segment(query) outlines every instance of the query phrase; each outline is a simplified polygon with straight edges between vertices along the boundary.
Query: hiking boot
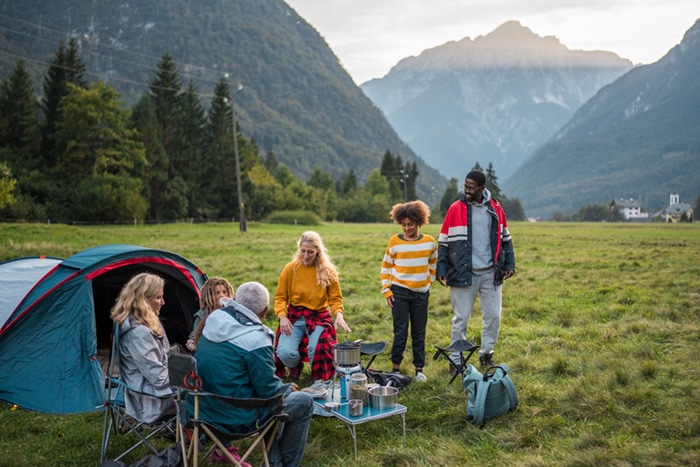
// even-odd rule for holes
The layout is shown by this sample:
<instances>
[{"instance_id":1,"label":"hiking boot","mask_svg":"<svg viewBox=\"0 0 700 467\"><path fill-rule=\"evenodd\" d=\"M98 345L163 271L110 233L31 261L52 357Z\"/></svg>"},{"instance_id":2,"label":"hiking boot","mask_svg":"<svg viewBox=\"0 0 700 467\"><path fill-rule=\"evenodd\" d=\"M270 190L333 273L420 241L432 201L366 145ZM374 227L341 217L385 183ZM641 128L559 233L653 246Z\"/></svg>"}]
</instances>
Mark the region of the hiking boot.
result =
<instances>
[{"instance_id":1,"label":"hiking boot","mask_svg":"<svg viewBox=\"0 0 700 467\"><path fill-rule=\"evenodd\" d=\"M483 354L479 356L479 361L481 366L484 367L489 367L494 366L494 363L492 359L493 355L493 353L488 353L490 354Z\"/></svg>"},{"instance_id":2,"label":"hiking boot","mask_svg":"<svg viewBox=\"0 0 700 467\"><path fill-rule=\"evenodd\" d=\"M289 378L294 381L298 381L302 372L304 365L301 361L296 367L290 369L289 372Z\"/></svg>"}]
</instances>

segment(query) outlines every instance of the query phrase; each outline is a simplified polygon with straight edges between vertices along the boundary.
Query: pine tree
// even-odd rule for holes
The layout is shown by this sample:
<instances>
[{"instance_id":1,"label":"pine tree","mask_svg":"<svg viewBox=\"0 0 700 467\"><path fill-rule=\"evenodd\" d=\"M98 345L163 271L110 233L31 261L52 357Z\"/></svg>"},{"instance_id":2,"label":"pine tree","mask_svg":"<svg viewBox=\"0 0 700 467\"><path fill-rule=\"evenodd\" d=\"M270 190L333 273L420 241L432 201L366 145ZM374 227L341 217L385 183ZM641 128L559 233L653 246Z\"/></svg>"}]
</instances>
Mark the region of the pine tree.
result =
<instances>
[{"instance_id":1,"label":"pine tree","mask_svg":"<svg viewBox=\"0 0 700 467\"><path fill-rule=\"evenodd\" d=\"M229 87L225 79L221 78L216 84L208 116L208 134L209 138L207 155L204 176L206 181L204 191L207 195L207 201L214 208L216 216L232 217L238 214L237 193L233 144L233 128L232 111L229 104L230 100Z\"/></svg>"},{"instance_id":2,"label":"pine tree","mask_svg":"<svg viewBox=\"0 0 700 467\"><path fill-rule=\"evenodd\" d=\"M52 168L59 157L58 153L64 149L56 146L56 122L61 119L59 108L62 99L68 92L67 83L71 83L86 90L87 84L83 78L85 71L85 66L78 56L78 49L77 42L73 37L69 42L67 51L62 41L59 42L58 50L51 62L43 81L43 90L44 96L41 103L41 108L44 119L41 130L42 138L42 154L44 161L48 168Z\"/></svg>"},{"instance_id":3,"label":"pine tree","mask_svg":"<svg viewBox=\"0 0 700 467\"><path fill-rule=\"evenodd\" d=\"M182 84L175 62L170 54L166 52L161 59L156 70L155 76L149 85L150 94L154 102L156 114L160 127L163 146L168 154L171 154L174 137L176 129L176 115L178 106L179 94L181 90Z\"/></svg>"},{"instance_id":4,"label":"pine tree","mask_svg":"<svg viewBox=\"0 0 700 467\"><path fill-rule=\"evenodd\" d=\"M159 126L155 114L153 102L150 96L144 95L133 108L131 118L134 126L139 132L141 141L144 147L145 156L148 161L148 167L145 174L146 195L148 202L148 212L147 217L152 220L163 220L167 202L167 185L169 178L169 160L162 143Z\"/></svg>"},{"instance_id":5,"label":"pine tree","mask_svg":"<svg viewBox=\"0 0 700 467\"><path fill-rule=\"evenodd\" d=\"M204 202L202 192L208 181L204 176L202 162L205 158L207 119L205 110L199 99L198 90L191 79L187 88L181 96L177 113L175 142L171 158L170 175L172 179L180 178L186 186L186 198L189 199L187 217L200 217L200 210Z\"/></svg>"},{"instance_id":6,"label":"pine tree","mask_svg":"<svg viewBox=\"0 0 700 467\"><path fill-rule=\"evenodd\" d=\"M408 177L406 181L407 185L407 200L414 200L418 199L416 188L416 183L417 179L420 174L416 161L412 162L414 163L407 164L406 169L405 169L408 175Z\"/></svg>"},{"instance_id":7,"label":"pine tree","mask_svg":"<svg viewBox=\"0 0 700 467\"><path fill-rule=\"evenodd\" d=\"M453 202L460 198L459 197L460 189L458 185L458 180L455 178L451 178L444 192L439 205L440 213L443 215L447 213L447 211Z\"/></svg>"},{"instance_id":8,"label":"pine tree","mask_svg":"<svg viewBox=\"0 0 700 467\"><path fill-rule=\"evenodd\" d=\"M357 190L357 180L356 175L352 167L349 172L345 175L341 181L340 186L339 194L347 195Z\"/></svg>"},{"instance_id":9,"label":"pine tree","mask_svg":"<svg viewBox=\"0 0 700 467\"><path fill-rule=\"evenodd\" d=\"M486 175L486 187L490 192L492 197L496 199L500 199L502 195L501 196L500 188L497 181L498 179L495 173L495 169L490 161L485 173Z\"/></svg>"},{"instance_id":10,"label":"pine tree","mask_svg":"<svg viewBox=\"0 0 700 467\"><path fill-rule=\"evenodd\" d=\"M36 98L28 72L22 60L16 63L11 73L3 82L0 88L0 146L10 149L12 160L7 161L14 173L19 169L30 170L39 167L37 159L40 147L38 109Z\"/></svg>"},{"instance_id":11,"label":"pine tree","mask_svg":"<svg viewBox=\"0 0 700 467\"><path fill-rule=\"evenodd\" d=\"M392 153L387 149L383 157L380 169L380 173L388 180L389 184L390 197L392 202L398 202L404 199L403 182L400 170Z\"/></svg>"}]
</instances>

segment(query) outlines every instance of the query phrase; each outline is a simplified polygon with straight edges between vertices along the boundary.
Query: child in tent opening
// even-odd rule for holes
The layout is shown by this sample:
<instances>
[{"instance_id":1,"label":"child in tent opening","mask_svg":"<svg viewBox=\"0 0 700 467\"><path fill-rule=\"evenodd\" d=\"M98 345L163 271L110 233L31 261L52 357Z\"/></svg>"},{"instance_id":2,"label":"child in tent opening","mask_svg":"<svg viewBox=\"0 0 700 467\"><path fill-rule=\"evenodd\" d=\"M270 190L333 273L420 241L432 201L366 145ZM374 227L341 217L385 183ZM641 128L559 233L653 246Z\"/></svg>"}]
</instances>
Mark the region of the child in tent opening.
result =
<instances>
[{"instance_id":1,"label":"child in tent opening","mask_svg":"<svg viewBox=\"0 0 700 467\"><path fill-rule=\"evenodd\" d=\"M382 292L392 310L394 337L391 353L393 372L399 373L410 327L412 343L413 363L415 369L415 381L422 382L428 380L423 372L425 361L425 339L428 316L428 303L431 287L435 279L438 244L432 236L420 233L419 229L428 223L430 208L421 200L394 205L391 212L391 219L402 227L403 233L391 236L383 258L380 274Z\"/></svg>"},{"instance_id":2,"label":"child in tent opening","mask_svg":"<svg viewBox=\"0 0 700 467\"><path fill-rule=\"evenodd\" d=\"M207 280L200 291L200 305L201 309L194 315L195 318L191 332L186 343L187 350L194 352L208 315L214 311L222 307L220 300L224 298L230 298L234 300L235 296L233 288L227 279L219 277L212 277ZM229 459L222 453L220 449L216 448L212 451L210 462L229 463ZM233 446L228 443L227 449L237 461L240 460L237 446ZM241 467L251 467L249 463L243 462Z\"/></svg>"},{"instance_id":3,"label":"child in tent opening","mask_svg":"<svg viewBox=\"0 0 700 467\"><path fill-rule=\"evenodd\" d=\"M186 345L187 349L193 352L196 347L196 343L195 336L196 332L203 320L207 315L221 307L220 299L225 298L235 298L233 288L227 279L219 277L214 277L208 279L202 287L200 294L200 305L201 309L194 315L194 323Z\"/></svg>"}]
</instances>

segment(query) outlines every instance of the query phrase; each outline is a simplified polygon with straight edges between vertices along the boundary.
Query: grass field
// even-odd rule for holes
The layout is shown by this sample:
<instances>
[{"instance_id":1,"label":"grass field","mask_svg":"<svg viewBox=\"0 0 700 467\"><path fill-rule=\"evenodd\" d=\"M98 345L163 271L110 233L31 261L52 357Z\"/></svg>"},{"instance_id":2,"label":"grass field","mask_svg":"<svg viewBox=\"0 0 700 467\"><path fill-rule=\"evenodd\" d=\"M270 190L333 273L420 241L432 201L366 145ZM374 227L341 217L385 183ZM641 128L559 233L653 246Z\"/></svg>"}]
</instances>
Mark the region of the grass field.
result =
<instances>
[{"instance_id":1,"label":"grass field","mask_svg":"<svg viewBox=\"0 0 700 467\"><path fill-rule=\"evenodd\" d=\"M349 429L336 419L313 419L303 465L314 466L590 465L700 466L700 224L651 224L511 223L518 273L505 284L503 319L495 359L508 364L521 401L517 410L476 428L465 421L466 397L457 381L448 386L447 362L432 360L435 345L447 344L452 314L448 290L436 284L431 297L427 344L426 384L413 384L399 395L399 403L408 406L406 447L401 444L399 416L357 426L359 458L355 461ZM295 241L305 227L250 224L248 233L240 233L237 224L87 227L7 223L0 227L0 260L39 254L65 257L89 247L111 243L129 243L176 252L193 261L208 274L227 277L235 286L246 280L258 280L274 291L277 275L295 251ZM353 331L338 338L392 341L391 315L379 290L378 268L389 236L399 231L395 225L325 224L314 229L321 234L340 272L347 320ZM98 413L64 416L30 413L0 402L0 466L45 466L98 465L102 415ZM467 337L479 344L481 314L476 310ZM374 362L374 368L390 370L388 349ZM410 349L406 350L402 371L412 374ZM427 225L422 231L437 237L439 225ZM310 383L308 366L302 378L302 385Z\"/></svg>"}]
</instances>

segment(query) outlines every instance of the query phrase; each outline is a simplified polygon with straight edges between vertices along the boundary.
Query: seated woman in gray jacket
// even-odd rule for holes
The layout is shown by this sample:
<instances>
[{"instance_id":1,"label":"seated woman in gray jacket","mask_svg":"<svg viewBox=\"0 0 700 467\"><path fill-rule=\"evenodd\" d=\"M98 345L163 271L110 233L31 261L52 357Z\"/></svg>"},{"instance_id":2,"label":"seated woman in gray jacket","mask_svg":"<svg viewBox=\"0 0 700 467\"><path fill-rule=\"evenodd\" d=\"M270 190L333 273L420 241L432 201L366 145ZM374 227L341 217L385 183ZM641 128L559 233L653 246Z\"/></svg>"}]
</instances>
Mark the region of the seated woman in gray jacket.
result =
<instances>
[{"instance_id":1,"label":"seated woman in gray jacket","mask_svg":"<svg viewBox=\"0 0 700 467\"><path fill-rule=\"evenodd\" d=\"M160 309L164 304L164 279L152 273L140 273L135 276L123 287L111 312L111 319L119 324L119 338L120 376L127 386L141 393L126 391L125 398L126 414L142 422L151 423L157 420L163 415L174 411L174 397L151 397L146 394L157 396L172 396L174 391L170 388L167 365L169 342L159 318Z\"/></svg>"}]
</instances>

